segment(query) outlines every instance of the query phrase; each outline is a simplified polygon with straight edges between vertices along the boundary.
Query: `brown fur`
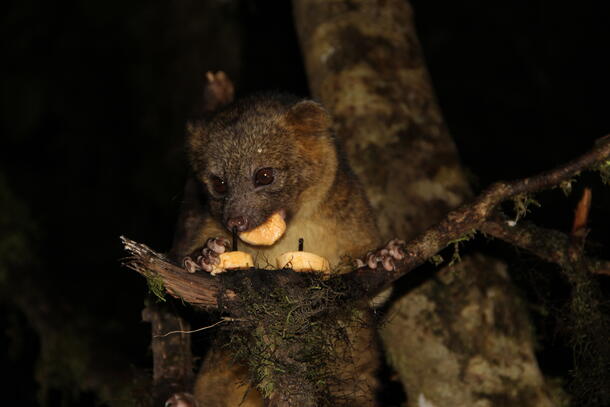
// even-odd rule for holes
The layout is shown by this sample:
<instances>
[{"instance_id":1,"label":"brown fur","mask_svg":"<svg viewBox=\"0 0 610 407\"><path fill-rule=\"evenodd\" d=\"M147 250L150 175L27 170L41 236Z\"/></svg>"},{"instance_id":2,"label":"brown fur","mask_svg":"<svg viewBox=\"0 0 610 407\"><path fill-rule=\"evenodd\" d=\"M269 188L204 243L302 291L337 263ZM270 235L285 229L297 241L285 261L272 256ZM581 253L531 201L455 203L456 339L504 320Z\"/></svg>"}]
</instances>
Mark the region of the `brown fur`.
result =
<instances>
[{"instance_id":1,"label":"brown fur","mask_svg":"<svg viewBox=\"0 0 610 407\"><path fill-rule=\"evenodd\" d=\"M225 223L232 217L243 216L248 218L248 229L258 226L279 209L286 212L287 228L285 235L271 247L253 246L240 242L239 250L251 253L260 267L264 267L282 253L297 250L298 238L304 238L305 250L326 257L334 267L338 265L343 256L354 258L364 255L366 250L380 245L379 237L370 208L362 189L338 151L331 129L331 118L320 105L312 101L302 101L279 95L263 95L249 98L228 106L210 120L190 125L187 148L196 183L200 184L207 199L208 214L201 205L183 215L183 221L198 227L190 231L187 237L177 237L175 256L184 255L202 247L209 237L230 236ZM207 358L197 382L195 397L205 406L238 406L247 388L243 383L247 380L242 367L229 364L230 357L217 351L213 351ZM371 331L354 332L352 355L354 362L349 371L359 373L358 382L366 387L376 387L377 352L369 346L375 342ZM255 188L252 176L258 168L274 168L275 181L271 185ZM227 180L228 191L223 197L213 190L212 175ZM253 389L242 406L261 405L260 398ZM353 397L363 405L375 405L364 392L357 392ZM348 371L341 376L350 376Z\"/></svg>"}]
</instances>

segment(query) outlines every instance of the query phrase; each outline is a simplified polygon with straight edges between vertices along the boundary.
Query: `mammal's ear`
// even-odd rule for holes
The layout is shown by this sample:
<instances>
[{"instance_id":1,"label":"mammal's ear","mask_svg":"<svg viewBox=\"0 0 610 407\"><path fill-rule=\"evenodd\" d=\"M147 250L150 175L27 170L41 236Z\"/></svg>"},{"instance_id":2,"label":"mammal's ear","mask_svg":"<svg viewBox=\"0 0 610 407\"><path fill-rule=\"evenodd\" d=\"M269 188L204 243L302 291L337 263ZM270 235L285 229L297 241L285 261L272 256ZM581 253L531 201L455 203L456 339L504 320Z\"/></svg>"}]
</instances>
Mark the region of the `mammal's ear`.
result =
<instances>
[{"instance_id":1,"label":"mammal's ear","mask_svg":"<svg viewBox=\"0 0 610 407\"><path fill-rule=\"evenodd\" d=\"M304 100L293 105L286 114L286 123L298 132L307 133L316 133L325 132L330 129L332 122L330 115L328 113L320 104L310 100Z\"/></svg>"}]
</instances>

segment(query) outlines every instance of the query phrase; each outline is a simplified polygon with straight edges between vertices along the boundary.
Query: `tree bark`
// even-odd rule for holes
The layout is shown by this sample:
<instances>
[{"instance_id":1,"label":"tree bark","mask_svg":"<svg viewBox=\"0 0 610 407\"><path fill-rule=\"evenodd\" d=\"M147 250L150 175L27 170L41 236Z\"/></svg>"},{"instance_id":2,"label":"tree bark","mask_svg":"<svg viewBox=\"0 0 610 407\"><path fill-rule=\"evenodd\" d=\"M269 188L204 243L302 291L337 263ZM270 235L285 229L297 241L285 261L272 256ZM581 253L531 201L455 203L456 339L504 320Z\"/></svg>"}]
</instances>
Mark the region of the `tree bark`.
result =
<instances>
[{"instance_id":1,"label":"tree bark","mask_svg":"<svg viewBox=\"0 0 610 407\"><path fill-rule=\"evenodd\" d=\"M153 406L159 406L164 405L166 400L174 393L188 391L193 387L193 357L191 351L191 336L187 333L183 333L165 336L166 333L173 331L186 331L190 330L190 324L175 312L169 304L155 303L155 298L150 298L148 306L142 311L142 319L151 324L153 365L152 392Z\"/></svg>"},{"instance_id":2,"label":"tree bark","mask_svg":"<svg viewBox=\"0 0 610 407\"><path fill-rule=\"evenodd\" d=\"M345 146L355 171L361 180L377 213L379 226L385 238L398 237L408 240L465 200L471 193L460 165L457 152L443 122L421 53L412 18L412 10L408 2L393 0L383 2L357 1L293 0L295 20L313 95L324 103L335 117L337 134ZM390 304L387 321L380 330L388 359L396 370L407 392L410 406L427 402L434 406L456 405L499 405L544 406L551 404L533 353L533 342L524 308L511 288L504 264L479 256L475 256L447 270Z\"/></svg>"}]
</instances>

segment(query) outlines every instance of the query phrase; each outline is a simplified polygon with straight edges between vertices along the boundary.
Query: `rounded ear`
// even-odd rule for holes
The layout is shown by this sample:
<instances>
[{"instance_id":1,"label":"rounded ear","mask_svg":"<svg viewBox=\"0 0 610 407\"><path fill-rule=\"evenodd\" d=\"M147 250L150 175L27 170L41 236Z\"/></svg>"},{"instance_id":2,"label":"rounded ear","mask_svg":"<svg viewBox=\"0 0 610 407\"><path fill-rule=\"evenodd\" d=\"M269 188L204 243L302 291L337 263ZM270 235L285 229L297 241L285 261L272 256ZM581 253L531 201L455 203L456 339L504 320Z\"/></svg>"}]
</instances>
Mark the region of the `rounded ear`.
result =
<instances>
[{"instance_id":1,"label":"rounded ear","mask_svg":"<svg viewBox=\"0 0 610 407\"><path fill-rule=\"evenodd\" d=\"M298 131L304 133L314 133L325 132L329 130L332 124L332 120L329 114L319 103L309 100L304 100L293 105L286 114L285 120L288 125Z\"/></svg>"}]
</instances>

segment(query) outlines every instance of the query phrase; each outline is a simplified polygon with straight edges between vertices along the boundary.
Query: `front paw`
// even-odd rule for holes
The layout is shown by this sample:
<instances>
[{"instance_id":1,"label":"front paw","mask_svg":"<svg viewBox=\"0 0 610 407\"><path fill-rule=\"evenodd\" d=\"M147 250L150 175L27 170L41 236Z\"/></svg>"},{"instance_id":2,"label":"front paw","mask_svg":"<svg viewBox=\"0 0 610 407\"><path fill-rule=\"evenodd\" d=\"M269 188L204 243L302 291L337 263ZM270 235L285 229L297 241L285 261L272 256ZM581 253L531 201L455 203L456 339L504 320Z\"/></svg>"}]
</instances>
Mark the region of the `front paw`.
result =
<instances>
[{"instance_id":1,"label":"front paw","mask_svg":"<svg viewBox=\"0 0 610 407\"><path fill-rule=\"evenodd\" d=\"M214 266L218 265L220 261L219 255L228 250L230 248L228 239L221 237L208 239L205 246L201 251L200 255L198 255L194 261L192 257L184 258L183 263L184 267L188 272L193 273L198 270L204 270L213 274L214 274Z\"/></svg>"},{"instance_id":2,"label":"front paw","mask_svg":"<svg viewBox=\"0 0 610 407\"><path fill-rule=\"evenodd\" d=\"M405 255L403 250L405 242L397 239L393 239L382 249L375 252L370 252L366 255L364 260L357 260L357 266L362 267L367 266L372 269L376 269L381 264L386 271L393 271L396 269L395 265L395 261L404 259Z\"/></svg>"}]
</instances>

